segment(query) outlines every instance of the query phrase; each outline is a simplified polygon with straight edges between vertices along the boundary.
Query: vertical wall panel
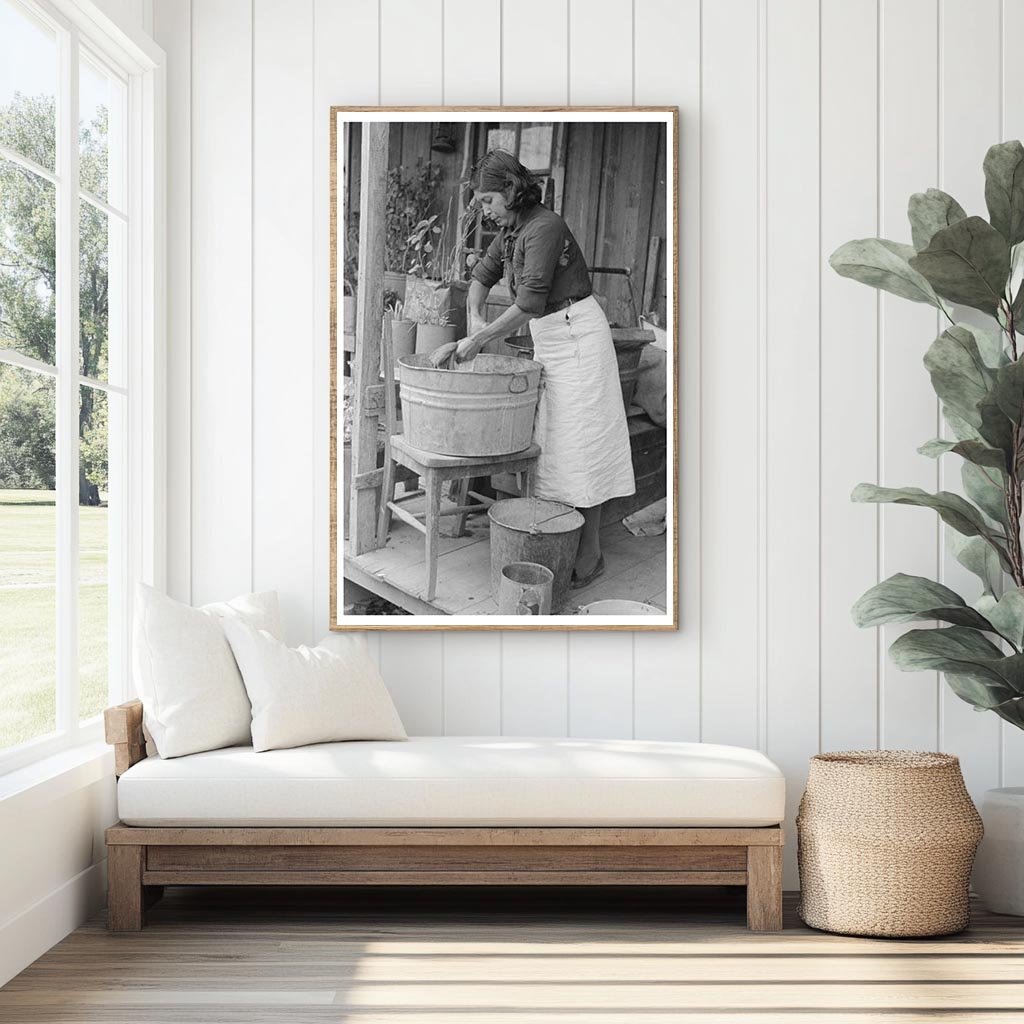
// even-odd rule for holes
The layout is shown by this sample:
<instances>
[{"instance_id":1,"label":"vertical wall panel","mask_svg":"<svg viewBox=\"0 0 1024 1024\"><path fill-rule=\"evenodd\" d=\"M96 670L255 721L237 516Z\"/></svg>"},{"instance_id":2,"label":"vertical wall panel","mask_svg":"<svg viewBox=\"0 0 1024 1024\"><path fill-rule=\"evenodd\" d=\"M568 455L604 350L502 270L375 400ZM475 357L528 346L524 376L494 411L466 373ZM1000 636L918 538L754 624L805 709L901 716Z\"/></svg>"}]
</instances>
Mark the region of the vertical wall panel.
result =
<instances>
[{"instance_id":1,"label":"vertical wall panel","mask_svg":"<svg viewBox=\"0 0 1024 1024\"><path fill-rule=\"evenodd\" d=\"M446 634L444 642L443 677L443 698L444 702L443 731L446 735L494 735L502 733L501 710L502 670L501 633Z\"/></svg>"},{"instance_id":2,"label":"vertical wall panel","mask_svg":"<svg viewBox=\"0 0 1024 1024\"><path fill-rule=\"evenodd\" d=\"M501 100L501 0L443 0L444 20L444 45L443 90L444 102L449 105L499 105Z\"/></svg>"},{"instance_id":3,"label":"vertical wall panel","mask_svg":"<svg viewBox=\"0 0 1024 1024\"><path fill-rule=\"evenodd\" d=\"M309 442L314 464L313 505L314 568L310 596L314 619L314 639L324 635L332 619L329 607L329 414L329 199L330 107L334 105L369 105L379 103L378 42L378 0L349 0L342 6L330 0L314 0L314 31L310 42L314 73L314 98L312 112L314 131L313 183L313 323L314 329L313 372L308 394L313 413L313 432ZM379 641L374 640L371 649L379 653Z\"/></svg>"},{"instance_id":4,"label":"vertical wall panel","mask_svg":"<svg viewBox=\"0 0 1024 1024\"><path fill-rule=\"evenodd\" d=\"M312 501L296 501L296 495L311 496L314 490L313 411L309 398L316 348L321 344L314 331L313 172L314 134L312 38L313 32L313 0L283 4L278 0L255 0L253 8L253 585L257 589L277 589L288 642L311 642L317 636L308 594L315 561Z\"/></svg>"},{"instance_id":5,"label":"vertical wall panel","mask_svg":"<svg viewBox=\"0 0 1024 1024\"><path fill-rule=\"evenodd\" d=\"M635 10L635 102L640 105L677 105L680 109L679 181L680 308L676 310L678 341L676 352L680 407L677 460L680 479L677 519L680 541L679 592L681 628L676 634L636 634L634 659L635 729L638 738L698 740L700 727L700 509L699 505L701 413L700 376L701 335L700 308L701 255L700 156L700 56L701 20L699 0L638 0Z\"/></svg>"},{"instance_id":6,"label":"vertical wall panel","mask_svg":"<svg viewBox=\"0 0 1024 1024\"><path fill-rule=\"evenodd\" d=\"M909 196L935 183L938 170L937 93L938 0L883 0L881 11L881 50L880 99L881 121L881 236L898 240L910 237L906 211ZM937 331L937 316L933 308L883 294L881 301L881 483L886 486L918 486L932 493L938 484L935 463L917 454L917 447L936 433L938 420L937 403L920 360ZM935 749L938 742L938 685L935 673L903 673L884 656L881 665L882 746L889 748ZM927 510L901 506L882 506L881 578L900 572L937 578L939 540L935 514ZM906 630L895 625L881 630L885 648ZM869 525L874 513L870 506L862 506L863 521Z\"/></svg>"},{"instance_id":7,"label":"vertical wall panel","mask_svg":"<svg viewBox=\"0 0 1024 1024\"><path fill-rule=\"evenodd\" d=\"M702 740L759 746L758 592L759 538L758 444L759 428L758 355L759 237L758 7L754 0L729 0L703 4L701 139L702 262L701 283L701 548Z\"/></svg>"},{"instance_id":8,"label":"vertical wall panel","mask_svg":"<svg viewBox=\"0 0 1024 1024\"><path fill-rule=\"evenodd\" d=\"M633 650L632 637L621 633L603 633L585 634L578 633L569 635L568 669L569 673L569 710L568 735L580 737L604 737L631 738L633 734Z\"/></svg>"},{"instance_id":9,"label":"vertical wall panel","mask_svg":"<svg viewBox=\"0 0 1024 1024\"><path fill-rule=\"evenodd\" d=\"M501 691L502 687L501 634L497 632L449 633L444 637L444 672L445 732L451 734L476 735L499 733L501 729ZM443 87L445 103L479 104L498 101L501 87L500 41L500 0L445 0L444 9L445 54Z\"/></svg>"},{"instance_id":10,"label":"vertical wall panel","mask_svg":"<svg viewBox=\"0 0 1024 1024\"><path fill-rule=\"evenodd\" d=\"M191 488L191 398L190 379L191 357L191 88L191 4L158 0L154 9L154 35L167 55L166 78L167 134L172 143L166 146L167 230L167 266L166 405L167 510L166 515L167 588L170 596L186 603L191 602L191 526L193 506Z\"/></svg>"},{"instance_id":11,"label":"vertical wall panel","mask_svg":"<svg viewBox=\"0 0 1024 1024\"><path fill-rule=\"evenodd\" d=\"M874 291L836 275L827 264L828 256L845 241L877 234L877 91L878 0L824 0L821 10L821 397L821 643L821 747L826 750L874 748L878 738L878 636L876 631L856 629L849 609L858 596L877 582L878 512L850 502L850 493L857 482L877 480L877 343L878 297Z\"/></svg>"},{"instance_id":12,"label":"vertical wall panel","mask_svg":"<svg viewBox=\"0 0 1024 1024\"><path fill-rule=\"evenodd\" d=\"M1024 139L1024 104L1019 100L1024 94L1024 64L1019 57L1019 42L1024 36L1024 6L1014 0L1003 0L1001 15L1001 58L999 65L1002 75L999 109L1001 120L999 128L999 140ZM1024 786L1024 732L1007 723L1001 723L1002 755L1002 784L1009 786Z\"/></svg>"},{"instance_id":13,"label":"vertical wall panel","mask_svg":"<svg viewBox=\"0 0 1024 1024\"><path fill-rule=\"evenodd\" d=\"M227 0L205 0L192 6L192 268L191 281L192 333L191 389L192 451L191 575L193 600L198 603L229 598L252 587L252 150L251 146L252 26L250 6Z\"/></svg>"},{"instance_id":14,"label":"vertical wall panel","mask_svg":"<svg viewBox=\"0 0 1024 1024\"><path fill-rule=\"evenodd\" d=\"M568 736L568 646L565 634L550 632L536 633L507 633L502 640L502 728L505 735Z\"/></svg>"},{"instance_id":15,"label":"vertical wall panel","mask_svg":"<svg viewBox=\"0 0 1024 1024\"><path fill-rule=\"evenodd\" d=\"M766 185L771 198L766 219L767 293L766 431L767 462L766 699L766 750L787 775L787 813L795 817L809 757L819 751L819 631L803 610L819 607L819 496L820 480L819 279L821 265L819 231L819 47L818 0L777 0L767 6L766 119ZM789 844L785 852L790 871L795 869L796 844Z\"/></svg>"},{"instance_id":16,"label":"vertical wall panel","mask_svg":"<svg viewBox=\"0 0 1024 1024\"><path fill-rule=\"evenodd\" d=\"M381 104L386 105L431 105L441 103L443 74L442 27L443 0L381 0ZM471 59L481 59L481 54Z\"/></svg>"},{"instance_id":17,"label":"vertical wall panel","mask_svg":"<svg viewBox=\"0 0 1024 1024\"><path fill-rule=\"evenodd\" d=\"M568 65L567 60L567 0L517 0L502 3L502 101L505 105L528 104L567 104Z\"/></svg>"},{"instance_id":18,"label":"vertical wall panel","mask_svg":"<svg viewBox=\"0 0 1024 1024\"><path fill-rule=\"evenodd\" d=\"M971 213L985 214L983 160L986 150L999 136L999 64L992 56L994 42L999 38L1000 0L944 0L940 6L940 131L941 153L938 183ZM940 689L942 706L940 748L958 754L970 789L976 799L986 789L1000 784L1000 720L993 714L980 715L943 684ZM954 559L944 536L950 529L940 524L942 573L939 579L970 601L980 595L980 582ZM940 488L962 493L960 458L949 454L939 460ZM957 309L956 319L970 320L995 329L995 322L976 311ZM916 387L931 387L923 370L918 376ZM971 67L971 75L963 75L964 66Z\"/></svg>"},{"instance_id":19,"label":"vertical wall panel","mask_svg":"<svg viewBox=\"0 0 1024 1024\"><path fill-rule=\"evenodd\" d=\"M381 672L408 733L418 735L444 735L444 640L440 633L428 633L382 638L379 655Z\"/></svg>"},{"instance_id":20,"label":"vertical wall panel","mask_svg":"<svg viewBox=\"0 0 1024 1024\"><path fill-rule=\"evenodd\" d=\"M569 102L574 105L629 105L633 90L633 61L632 44L632 0L569 0Z\"/></svg>"}]
</instances>

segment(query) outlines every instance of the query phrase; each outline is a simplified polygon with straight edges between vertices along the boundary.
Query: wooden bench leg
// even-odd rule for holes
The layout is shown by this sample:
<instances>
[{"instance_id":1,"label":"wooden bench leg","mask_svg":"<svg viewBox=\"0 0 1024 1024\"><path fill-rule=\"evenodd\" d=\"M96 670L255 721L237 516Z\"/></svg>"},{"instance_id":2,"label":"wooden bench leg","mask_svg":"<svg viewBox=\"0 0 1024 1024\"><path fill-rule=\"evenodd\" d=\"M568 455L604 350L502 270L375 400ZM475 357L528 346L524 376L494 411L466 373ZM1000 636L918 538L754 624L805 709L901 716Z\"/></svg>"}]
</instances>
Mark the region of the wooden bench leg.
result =
<instances>
[{"instance_id":1,"label":"wooden bench leg","mask_svg":"<svg viewBox=\"0 0 1024 1024\"><path fill-rule=\"evenodd\" d=\"M750 931L766 932L782 930L782 848L778 846L748 846L747 851L747 926Z\"/></svg>"},{"instance_id":2,"label":"wooden bench leg","mask_svg":"<svg viewBox=\"0 0 1024 1024\"><path fill-rule=\"evenodd\" d=\"M138 931L143 927L145 894L142 882L144 851L143 846L117 844L108 846L108 929L113 932Z\"/></svg>"}]
</instances>

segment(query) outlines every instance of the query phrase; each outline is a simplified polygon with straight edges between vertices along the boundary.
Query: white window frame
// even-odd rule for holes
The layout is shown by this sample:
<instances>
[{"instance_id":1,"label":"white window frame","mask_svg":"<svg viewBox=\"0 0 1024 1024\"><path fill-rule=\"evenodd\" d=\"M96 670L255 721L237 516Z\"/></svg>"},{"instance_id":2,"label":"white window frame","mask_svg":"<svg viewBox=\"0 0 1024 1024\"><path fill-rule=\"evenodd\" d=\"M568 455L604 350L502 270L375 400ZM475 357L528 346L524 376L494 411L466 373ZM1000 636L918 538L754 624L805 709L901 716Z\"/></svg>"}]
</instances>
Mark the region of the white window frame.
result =
<instances>
[{"instance_id":1,"label":"white window frame","mask_svg":"<svg viewBox=\"0 0 1024 1024\"><path fill-rule=\"evenodd\" d=\"M131 674L131 629L133 594L139 580L163 589L165 582L165 228L165 58L162 50L146 37L118 26L89 0L15 0L57 33L59 59L57 164L54 174L0 146L0 153L56 184L57 260L57 368L7 351L2 361L57 378L57 620L56 731L0 753L0 775L102 737L102 717L79 723L78 632L78 394L81 384L127 395L122 522L123 551L110 554L108 571L118 573L119 587L111 586L110 597L123 596L120 608L111 600L108 616L116 617L116 648L109 649L110 701L114 704L134 696ZM78 141L78 57L81 46L97 57L127 85L126 170L123 213L127 218L126 256L125 377L122 388L79 376L78 267L79 146ZM118 217L106 204L95 204ZM73 424L66 419L74 411Z\"/></svg>"}]
</instances>

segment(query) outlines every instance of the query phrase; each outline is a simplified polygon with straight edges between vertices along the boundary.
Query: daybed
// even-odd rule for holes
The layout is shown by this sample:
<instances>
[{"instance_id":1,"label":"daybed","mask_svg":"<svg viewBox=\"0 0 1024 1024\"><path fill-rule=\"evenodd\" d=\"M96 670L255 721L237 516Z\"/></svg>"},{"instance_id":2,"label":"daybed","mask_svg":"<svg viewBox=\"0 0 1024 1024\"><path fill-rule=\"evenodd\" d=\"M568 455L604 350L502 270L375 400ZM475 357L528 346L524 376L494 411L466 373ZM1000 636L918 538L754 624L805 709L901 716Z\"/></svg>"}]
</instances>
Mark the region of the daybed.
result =
<instances>
[{"instance_id":1,"label":"daybed","mask_svg":"<svg viewBox=\"0 0 1024 1024\"><path fill-rule=\"evenodd\" d=\"M167 759L146 756L141 703L135 700L105 712L106 737L115 747L120 822L107 830L110 930L129 931L142 928L145 907L160 897L164 885L453 885L735 885L747 887L747 925L756 932L781 929L781 862L784 779L778 768L761 753L736 747L676 742L495 737L414 737L405 742L340 742L255 753L251 747L234 747Z\"/></svg>"}]
</instances>

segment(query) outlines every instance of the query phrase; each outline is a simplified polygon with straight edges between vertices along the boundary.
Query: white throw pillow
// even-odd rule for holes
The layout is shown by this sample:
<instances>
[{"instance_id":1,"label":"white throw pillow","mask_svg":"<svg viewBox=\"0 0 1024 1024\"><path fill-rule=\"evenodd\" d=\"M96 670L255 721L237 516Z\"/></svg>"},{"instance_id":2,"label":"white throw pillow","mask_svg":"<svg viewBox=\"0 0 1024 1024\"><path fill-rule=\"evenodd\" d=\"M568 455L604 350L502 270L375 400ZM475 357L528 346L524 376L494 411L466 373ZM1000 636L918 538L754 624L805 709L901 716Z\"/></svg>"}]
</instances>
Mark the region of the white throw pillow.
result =
<instances>
[{"instance_id":1,"label":"white throw pillow","mask_svg":"<svg viewBox=\"0 0 1024 1024\"><path fill-rule=\"evenodd\" d=\"M347 645L333 644L334 650L301 646L293 650L266 631L255 629L238 620L224 621L224 630L239 665L252 708L252 742L254 750L262 751L335 741L368 740L406 740L407 735L383 681L362 637L354 636Z\"/></svg>"},{"instance_id":2,"label":"white throw pillow","mask_svg":"<svg viewBox=\"0 0 1024 1024\"><path fill-rule=\"evenodd\" d=\"M176 601L142 583L137 590L134 632L135 683L144 707L144 722L161 757L170 758L202 751L251 743L251 708L239 670L221 624L230 620L245 621L278 637L281 632L277 595L273 592L252 594L195 609Z\"/></svg>"}]
</instances>

